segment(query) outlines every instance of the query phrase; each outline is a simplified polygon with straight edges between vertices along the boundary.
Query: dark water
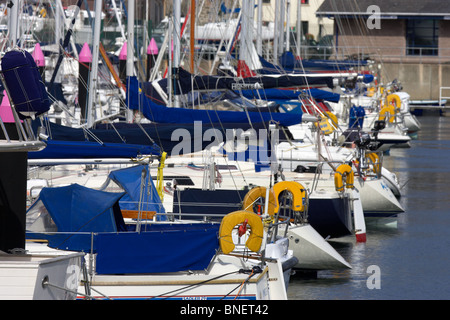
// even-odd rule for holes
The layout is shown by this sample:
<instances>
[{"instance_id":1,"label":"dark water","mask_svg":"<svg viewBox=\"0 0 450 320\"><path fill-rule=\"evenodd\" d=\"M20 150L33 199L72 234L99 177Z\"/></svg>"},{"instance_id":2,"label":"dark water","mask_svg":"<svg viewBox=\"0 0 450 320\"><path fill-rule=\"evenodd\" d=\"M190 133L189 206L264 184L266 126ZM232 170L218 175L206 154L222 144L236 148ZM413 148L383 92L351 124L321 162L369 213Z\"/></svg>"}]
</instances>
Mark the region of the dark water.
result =
<instances>
[{"instance_id":1,"label":"dark water","mask_svg":"<svg viewBox=\"0 0 450 320\"><path fill-rule=\"evenodd\" d=\"M433 114L418 117L422 127L417 140L413 140L409 149L393 149L385 159L385 167L396 173L402 186L402 196L400 200L406 211L397 217L397 228L367 225L367 243L356 243L352 237L345 241L332 244L343 257L352 265L352 269L338 272L322 271L318 273L317 278L309 279L294 275L291 279L288 295L288 299L375 299L396 300L411 299L432 300L450 299L450 118ZM379 288L368 288L379 283ZM375 273L371 266L376 266Z\"/></svg>"}]
</instances>

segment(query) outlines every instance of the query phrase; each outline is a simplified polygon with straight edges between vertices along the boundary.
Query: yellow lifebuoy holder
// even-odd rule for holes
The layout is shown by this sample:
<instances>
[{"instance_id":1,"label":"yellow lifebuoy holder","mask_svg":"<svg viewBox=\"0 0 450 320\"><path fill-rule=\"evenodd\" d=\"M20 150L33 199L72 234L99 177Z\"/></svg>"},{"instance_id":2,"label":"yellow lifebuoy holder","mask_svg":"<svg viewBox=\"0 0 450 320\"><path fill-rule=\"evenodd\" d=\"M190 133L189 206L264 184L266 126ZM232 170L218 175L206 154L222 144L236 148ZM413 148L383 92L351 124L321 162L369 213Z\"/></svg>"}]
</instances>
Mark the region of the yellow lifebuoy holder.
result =
<instances>
[{"instance_id":1,"label":"yellow lifebuoy holder","mask_svg":"<svg viewBox=\"0 0 450 320\"><path fill-rule=\"evenodd\" d=\"M336 170L334 177L335 183L335 187L338 192L344 191L344 178L345 176L346 187L350 189L354 189L354 173L351 167L347 164L341 164Z\"/></svg>"},{"instance_id":2,"label":"yellow lifebuoy holder","mask_svg":"<svg viewBox=\"0 0 450 320\"><path fill-rule=\"evenodd\" d=\"M381 165L379 157L376 153L368 153L367 155L366 153L366 158L368 158L371 163L373 167L373 172L377 174L380 172L380 165Z\"/></svg>"},{"instance_id":3,"label":"yellow lifebuoy holder","mask_svg":"<svg viewBox=\"0 0 450 320\"><path fill-rule=\"evenodd\" d=\"M40 16L43 18L45 18L47 14L47 10L44 8L43 7L40 11Z\"/></svg>"},{"instance_id":4,"label":"yellow lifebuoy holder","mask_svg":"<svg viewBox=\"0 0 450 320\"><path fill-rule=\"evenodd\" d=\"M384 105L382 109L380 110L379 115L379 120L382 121L386 121L387 116L390 123L393 123L395 119L395 111L394 106L390 105Z\"/></svg>"},{"instance_id":5,"label":"yellow lifebuoy holder","mask_svg":"<svg viewBox=\"0 0 450 320\"><path fill-rule=\"evenodd\" d=\"M376 92L376 88L374 87L370 87L367 91L366 95L369 97L372 97Z\"/></svg>"},{"instance_id":6,"label":"yellow lifebuoy holder","mask_svg":"<svg viewBox=\"0 0 450 320\"><path fill-rule=\"evenodd\" d=\"M159 164L157 174L157 184L156 188L162 202L164 196L163 189L163 169L165 166L165 161L167 156L167 152L163 152L159 161Z\"/></svg>"},{"instance_id":7,"label":"yellow lifebuoy holder","mask_svg":"<svg viewBox=\"0 0 450 320\"><path fill-rule=\"evenodd\" d=\"M265 187L260 186L252 188L246 195L245 195L242 206L242 210L247 211L253 211L253 205L258 198L262 198L265 200L267 191ZM271 216L273 216L275 211L274 210L277 204L274 194L272 190L269 190L269 197L267 213ZM260 212L263 213L265 212Z\"/></svg>"},{"instance_id":8,"label":"yellow lifebuoy holder","mask_svg":"<svg viewBox=\"0 0 450 320\"><path fill-rule=\"evenodd\" d=\"M219 241L220 247L223 253L227 254L233 251L235 247L232 237L232 232L235 226L244 223L250 226L250 234L245 244L248 249L254 252L258 252L260 250L263 238L263 224L261 218L256 214L252 212L244 211L235 211L225 216L222 221L220 226L219 233Z\"/></svg>"},{"instance_id":9,"label":"yellow lifebuoy holder","mask_svg":"<svg viewBox=\"0 0 450 320\"><path fill-rule=\"evenodd\" d=\"M321 118L321 119L318 124L318 125L322 132L326 135L328 135L334 132L338 125L338 120L336 116L331 112L327 111Z\"/></svg>"},{"instance_id":10,"label":"yellow lifebuoy holder","mask_svg":"<svg viewBox=\"0 0 450 320\"><path fill-rule=\"evenodd\" d=\"M393 110L400 110L401 106L401 101L400 97L396 94L390 94L386 97L386 101L388 105L392 105L392 102L396 103L395 104L395 109Z\"/></svg>"},{"instance_id":11,"label":"yellow lifebuoy holder","mask_svg":"<svg viewBox=\"0 0 450 320\"><path fill-rule=\"evenodd\" d=\"M278 212L280 207L279 203L278 198L281 192L286 190L291 192L292 196L293 196L292 209L297 212L304 212L305 208L304 200L306 199L306 190L301 183L294 181L282 181L275 184L272 188L275 198L276 203L275 212L276 213Z\"/></svg>"}]
</instances>

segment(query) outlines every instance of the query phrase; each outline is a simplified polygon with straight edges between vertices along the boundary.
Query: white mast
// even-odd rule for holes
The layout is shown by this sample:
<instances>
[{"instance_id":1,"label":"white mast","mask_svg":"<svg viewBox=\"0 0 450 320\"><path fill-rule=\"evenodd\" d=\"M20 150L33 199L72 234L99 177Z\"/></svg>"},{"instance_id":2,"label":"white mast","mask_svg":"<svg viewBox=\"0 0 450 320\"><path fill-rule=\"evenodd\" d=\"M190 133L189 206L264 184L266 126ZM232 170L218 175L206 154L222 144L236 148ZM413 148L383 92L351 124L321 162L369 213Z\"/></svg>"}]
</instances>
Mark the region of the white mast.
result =
<instances>
[{"instance_id":1,"label":"white mast","mask_svg":"<svg viewBox=\"0 0 450 320\"><path fill-rule=\"evenodd\" d=\"M262 0L258 0L257 17L257 34L260 35L260 36L256 38L257 48L256 47L258 55L262 56L262 8L263 2Z\"/></svg>"},{"instance_id":2,"label":"white mast","mask_svg":"<svg viewBox=\"0 0 450 320\"><path fill-rule=\"evenodd\" d=\"M173 0L173 17L174 15L173 28L173 66L174 70L178 70L180 66L180 50L181 28L181 0ZM174 107L179 107L180 105L179 96L178 92L174 97ZM177 75L172 74L172 77L177 76ZM174 79L170 79L170 81L174 81ZM175 84L173 88L176 88Z\"/></svg>"},{"instance_id":3,"label":"white mast","mask_svg":"<svg viewBox=\"0 0 450 320\"><path fill-rule=\"evenodd\" d=\"M253 65L251 60L252 58L251 52L253 43L254 21L254 0L244 0L242 4L242 11L241 36L239 56L240 56L240 60L244 60L249 66Z\"/></svg>"},{"instance_id":4,"label":"white mast","mask_svg":"<svg viewBox=\"0 0 450 320\"><path fill-rule=\"evenodd\" d=\"M301 54L300 52L301 48L302 32L301 13L301 0L298 0L297 5L297 26L296 30L297 36L297 54L300 58Z\"/></svg>"},{"instance_id":5,"label":"white mast","mask_svg":"<svg viewBox=\"0 0 450 320\"><path fill-rule=\"evenodd\" d=\"M279 21L280 1L275 1L275 10L274 25L274 29L273 48L273 63L277 65L278 63L278 43L279 33L278 35L279 30L279 26L280 22Z\"/></svg>"},{"instance_id":6,"label":"white mast","mask_svg":"<svg viewBox=\"0 0 450 320\"><path fill-rule=\"evenodd\" d=\"M94 25L93 44L91 70L89 78L88 106L87 107L87 127L90 128L93 126L95 119L95 109L93 106L94 98L96 97L97 89L99 52L100 34L101 23L102 13L102 0L95 0L95 16Z\"/></svg>"},{"instance_id":7,"label":"white mast","mask_svg":"<svg viewBox=\"0 0 450 320\"><path fill-rule=\"evenodd\" d=\"M286 0L286 52L290 51L290 0Z\"/></svg>"},{"instance_id":8,"label":"white mast","mask_svg":"<svg viewBox=\"0 0 450 320\"><path fill-rule=\"evenodd\" d=\"M12 48L16 46L17 44L18 27L19 7L19 0L13 0L11 1L12 7L8 9L8 23L9 39L10 47Z\"/></svg>"},{"instance_id":9,"label":"white mast","mask_svg":"<svg viewBox=\"0 0 450 320\"><path fill-rule=\"evenodd\" d=\"M126 37L123 26L122 27L122 22L120 17L118 11L115 0L113 0L111 1L113 8L114 12L116 17L122 37L124 40L125 41L126 41Z\"/></svg>"},{"instance_id":10,"label":"white mast","mask_svg":"<svg viewBox=\"0 0 450 320\"><path fill-rule=\"evenodd\" d=\"M128 12L127 35L127 54L126 69L127 83L130 77L134 76L134 30L135 8L135 1L128 0ZM133 114L128 105L126 113L127 123L131 123L133 119ZM127 90L127 96L129 94L130 90ZM129 95L128 98L128 104L130 99Z\"/></svg>"},{"instance_id":11,"label":"white mast","mask_svg":"<svg viewBox=\"0 0 450 320\"><path fill-rule=\"evenodd\" d=\"M278 0L277 2L281 3L280 4L279 14L280 14L279 28L278 32L279 38L278 37L279 41L278 47L280 51L279 53L283 53L284 43L285 27L284 29L285 21L285 9L286 11L285 4L285 0Z\"/></svg>"}]
</instances>

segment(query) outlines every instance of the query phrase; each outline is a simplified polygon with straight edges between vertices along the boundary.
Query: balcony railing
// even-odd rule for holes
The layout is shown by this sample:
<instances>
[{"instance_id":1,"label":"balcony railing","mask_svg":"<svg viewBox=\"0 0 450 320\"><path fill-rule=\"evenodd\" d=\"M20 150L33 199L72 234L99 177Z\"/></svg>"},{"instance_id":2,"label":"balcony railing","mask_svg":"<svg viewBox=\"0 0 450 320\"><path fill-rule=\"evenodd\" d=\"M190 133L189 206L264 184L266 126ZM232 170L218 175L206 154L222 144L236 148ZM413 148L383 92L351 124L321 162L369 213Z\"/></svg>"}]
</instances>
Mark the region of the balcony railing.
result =
<instances>
[{"instance_id":1,"label":"balcony railing","mask_svg":"<svg viewBox=\"0 0 450 320\"><path fill-rule=\"evenodd\" d=\"M435 63L439 63L450 62L450 48L410 47L393 47L354 46L323 47L315 46L302 46L300 50L301 52L301 57L305 59L335 59L339 60L350 59L369 59L386 62L394 62ZM263 49L267 50L262 54L266 57L271 55L272 51L270 47L267 46ZM292 46L290 51L296 54L297 48Z\"/></svg>"}]
</instances>

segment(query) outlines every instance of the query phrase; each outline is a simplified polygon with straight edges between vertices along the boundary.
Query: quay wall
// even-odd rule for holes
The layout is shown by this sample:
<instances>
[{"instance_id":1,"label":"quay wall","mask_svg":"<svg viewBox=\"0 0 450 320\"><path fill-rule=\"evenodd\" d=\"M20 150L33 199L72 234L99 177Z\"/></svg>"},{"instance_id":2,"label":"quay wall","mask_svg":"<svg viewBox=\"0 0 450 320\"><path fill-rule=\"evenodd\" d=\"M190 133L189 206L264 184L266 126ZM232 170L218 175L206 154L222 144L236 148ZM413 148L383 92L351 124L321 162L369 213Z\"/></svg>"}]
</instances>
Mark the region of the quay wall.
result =
<instances>
[{"instance_id":1,"label":"quay wall","mask_svg":"<svg viewBox=\"0 0 450 320\"><path fill-rule=\"evenodd\" d=\"M381 80L386 79L386 81L392 81L393 79L397 79L402 83L404 91L408 92L410 95L412 100L431 99L439 99L440 87L450 87L450 64L422 63L399 63L383 62L381 73ZM442 96L450 96L450 90L446 90L442 92Z\"/></svg>"}]
</instances>

